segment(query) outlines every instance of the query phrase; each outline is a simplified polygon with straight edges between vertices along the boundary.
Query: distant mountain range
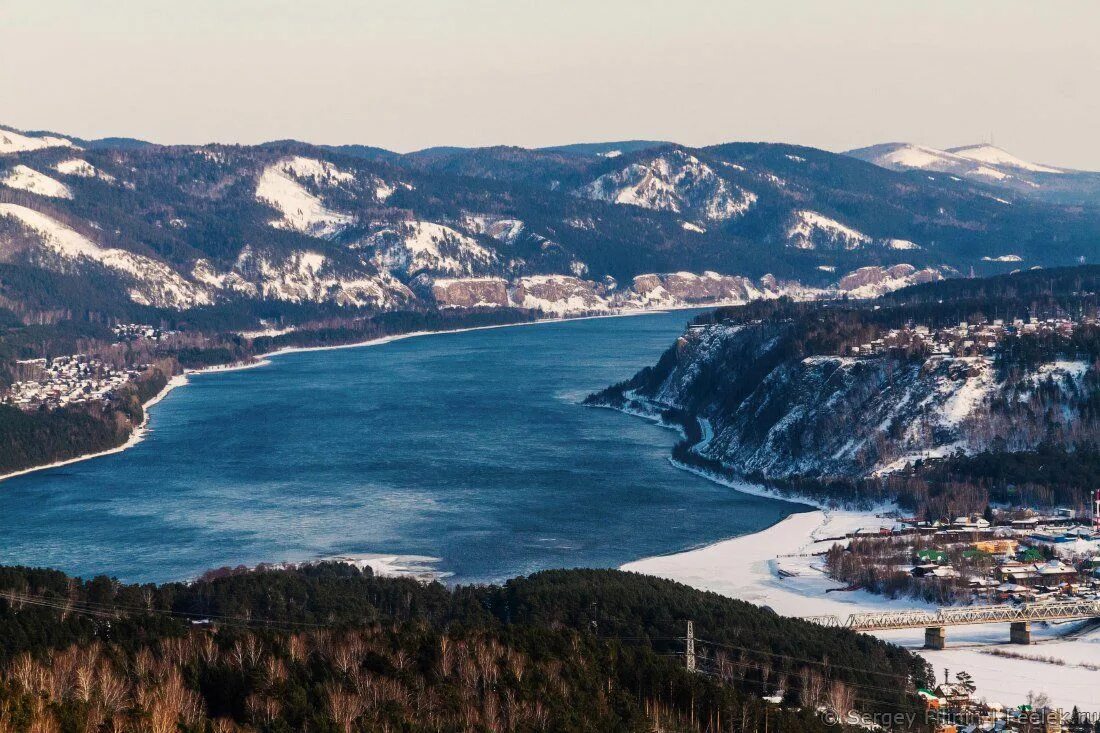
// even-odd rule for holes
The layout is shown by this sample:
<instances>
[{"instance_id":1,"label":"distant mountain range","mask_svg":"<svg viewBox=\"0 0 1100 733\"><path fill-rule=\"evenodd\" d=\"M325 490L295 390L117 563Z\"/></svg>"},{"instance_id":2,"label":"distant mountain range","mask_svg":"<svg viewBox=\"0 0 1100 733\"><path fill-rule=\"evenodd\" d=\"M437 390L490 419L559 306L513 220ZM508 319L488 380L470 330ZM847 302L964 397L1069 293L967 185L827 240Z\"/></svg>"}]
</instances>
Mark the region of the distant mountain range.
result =
<instances>
[{"instance_id":1,"label":"distant mountain range","mask_svg":"<svg viewBox=\"0 0 1100 733\"><path fill-rule=\"evenodd\" d=\"M1054 167L1023 160L992 144L979 144L941 150L909 143L887 143L849 151L845 154L892 170L905 171L911 170L947 173L968 180L1007 190L1019 195L1056 203L1095 205L1100 198L1100 173Z\"/></svg>"},{"instance_id":2,"label":"distant mountain range","mask_svg":"<svg viewBox=\"0 0 1100 733\"><path fill-rule=\"evenodd\" d=\"M841 154L784 144L736 143L699 148L653 141L566 145L549 148L435 148L404 155L365 145L319 146L289 140L259 145L164 146L128 139L81 140L58 133L24 132L0 128L0 304L25 323L80 317L151 321L191 313L297 317L400 309L520 307L560 314L748 300L783 295L850 294L862 297L941 277L1094 261L1100 252L1100 211L1085 194L1098 175L1029 164L987 145L944 151L894 144Z\"/></svg>"}]
</instances>

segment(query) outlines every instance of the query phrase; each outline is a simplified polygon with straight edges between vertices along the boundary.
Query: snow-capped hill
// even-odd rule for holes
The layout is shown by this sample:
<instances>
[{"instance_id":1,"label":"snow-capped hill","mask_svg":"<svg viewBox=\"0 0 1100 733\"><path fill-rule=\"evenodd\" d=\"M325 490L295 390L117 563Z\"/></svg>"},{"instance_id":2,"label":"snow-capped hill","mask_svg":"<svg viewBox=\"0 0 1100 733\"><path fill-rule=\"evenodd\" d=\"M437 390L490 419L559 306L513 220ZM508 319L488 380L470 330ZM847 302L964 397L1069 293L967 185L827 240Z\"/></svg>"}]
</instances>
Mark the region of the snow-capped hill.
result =
<instances>
[{"instance_id":1,"label":"snow-capped hill","mask_svg":"<svg viewBox=\"0 0 1100 733\"><path fill-rule=\"evenodd\" d=\"M680 150L674 150L643 162L635 162L620 170L604 174L579 190L579 195L595 200L637 206L649 209L679 213L687 211L696 213L709 220L718 221L729 219L744 213L756 202L756 195L725 181L710 167L694 156Z\"/></svg>"},{"instance_id":2,"label":"snow-capped hill","mask_svg":"<svg viewBox=\"0 0 1100 733\"><path fill-rule=\"evenodd\" d=\"M25 191L46 197L71 199L73 196L71 190L64 184L44 174L25 165L17 165L0 182L7 187Z\"/></svg>"},{"instance_id":3,"label":"snow-capped hill","mask_svg":"<svg viewBox=\"0 0 1100 733\"><path fill-rule=\"evenodd\" d=\"M14 218L33 234L44 252L51 254L63 262L74 263L91 261L115 272L131 283L127 293L130 299L138 304L180 309L209 304L213 300L205 289L184 278L165 263L121 249L101 247L83 235L49 216L29 208L14 204L0 204L0 216ZM53 266L49 261L43 261L44 266Z\"/></svg>"},{"instance_id":4,"label":"snow-capped hill","mask_svg":"<svg viewBox=\"0 0 1100 733\"><path fill-rule=\"evenodd\" d=\"M98 178L107 182L112 182L115 180L114 176L101 171L86 161L78 158L74 158L59 162L53 166L53 170L63 175L67 175L85 178Z\"/></svg>"},{"instance_id":5,"label":"snow-capped hill","mask_svg":"<svg viewBox=\"0 0 1100 733\"><path fill-rule=\"evenodd\" d=\"M997 163L992 164L977 157L972 158L952 152L909 143L888 143L850 151L846 154L892 170L905 170L912 169L934 171L995 181L1003 181L1013 176L1010 172L1002 171ZM974 148L989 146L970 146ZM970 148L961 148L957 150L965 150Z\"/></svg>"},{"instance_id":6,"label":"snow-capped hill","mask_svg":"<svg viewBox=\"0 0 1100 733\"><path fill-rule=\"evenodd\" d=\"M475 274L496 262L496 255L471 237L445 225L424 221L411 221L377 231L355 247L365 249L372 249L374 253L373 260L381 269L400 272L407 277L413 277L422 272L440 273L450 275L466 275Z\"/></svg>"},{"instance_id":7,"label":"snow-capped hill","mask_svg":"<svg viewBox=\"0 0 1100 733\"><path fill-rule=\"evenodd\" d=\"M1007 189L1021 195L1062 204L1091 204L1095 202L1100 186L1100 174L1039 164L1024 160L1002 149L989 144L970 145L942 150L909 143L887 143L848 151L844 154L896 171L918 170L948 174L956 179L964 179L986 185ZM998 198L1003 203L1011 203Z\"/></svg>"},{"instance_id":8,"label":"snow-capped hill","mask_svg":"<svg viewBox=\"0 0 1100 733\"><path fill-rule=\"evenodd\" d=\"M355 181L353 174L341 171L327 162L297 156L282 160L264 169L257 183L256 198L272 206L282 214L281 218L270 222L271 227L292 230L313 236L327 238L335 236L354 222L354 217L328 209L319 197L305 188L303 182L308 181L316 187L332 186Z\"/></svg>"},{"instance_id":9,"label":"snow-capped hill","mask_svg":"<svg viewBox=\"0 0 1100 733\"><path fill-rule=\"evenodd\" d=\"M878 145L851 151L846 153L883 167L894 169L922 169L942 171L966 164L959 157L942 150L914 144L897 142Z\"/></svg>"},{"instance_id":10,"label":"snow-capped hill","mask_svg":"<svg viewBox=\"0 0 1100 733\"><path fill-rule=\"evenodd\" d=\"M52 147L75 147L71 141L64 138L53 136L34 136L17 133L10 130L0 129L0 155L32 151Z\"/></svg>"},{"instance_id":11,"label":"snow-capped hill","mask_svg":"<svg viewBox=\"0 0 1100 733\"><path fill-rule=\"evenodd\" d=\"M1060 169L1042 165L1023 160L1002 149L990 144L979 144L948 149L946 153L993 166L1015 168L1027 171L1043 173L1060 174L1066 172Z\"/></svg>"},{"instance_id":12,"label":"snow-capped hill","mask_svg":"<svg viewBox=\"0 0 1100 733\"><path fill-rule=\"evenodd\" d=\"M792 221L787 228L786 235L790 247L810 250L819 248L851 250L858 249L872 242L871 237L820 213L808 210L799 210L792 213Z\"/></svg>"}]
</instances>

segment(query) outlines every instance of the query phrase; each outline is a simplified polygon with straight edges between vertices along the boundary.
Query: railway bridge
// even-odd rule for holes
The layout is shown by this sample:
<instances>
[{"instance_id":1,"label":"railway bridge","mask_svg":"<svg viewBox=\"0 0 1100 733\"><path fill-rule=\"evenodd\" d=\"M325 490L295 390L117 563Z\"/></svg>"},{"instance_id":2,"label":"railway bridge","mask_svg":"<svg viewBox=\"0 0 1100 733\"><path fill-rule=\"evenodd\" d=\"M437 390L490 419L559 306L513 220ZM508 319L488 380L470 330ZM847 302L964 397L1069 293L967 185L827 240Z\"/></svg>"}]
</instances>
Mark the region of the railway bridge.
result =
<instances>
[{"instance_id":1,"label":"railway bridge","mask_svg":"<svg viewBox=\"0 0 1100 733\"><path fill-rule=\"evenodd\" d=\"M1021 644L1031 644L1031 622L1036 621L1055 621L1100 618L1100 600L1075 600L1027 603L1015 605L978 605L940 608L935 610L877 611L856 613L843 618L835 615L809 616L802 619L827 627L849 629L862 632L920 628L925 628L925 649L943 649L946 644L946 627L979 624L1010 623L1010 642Z\"/></svg>"}]
</instances>

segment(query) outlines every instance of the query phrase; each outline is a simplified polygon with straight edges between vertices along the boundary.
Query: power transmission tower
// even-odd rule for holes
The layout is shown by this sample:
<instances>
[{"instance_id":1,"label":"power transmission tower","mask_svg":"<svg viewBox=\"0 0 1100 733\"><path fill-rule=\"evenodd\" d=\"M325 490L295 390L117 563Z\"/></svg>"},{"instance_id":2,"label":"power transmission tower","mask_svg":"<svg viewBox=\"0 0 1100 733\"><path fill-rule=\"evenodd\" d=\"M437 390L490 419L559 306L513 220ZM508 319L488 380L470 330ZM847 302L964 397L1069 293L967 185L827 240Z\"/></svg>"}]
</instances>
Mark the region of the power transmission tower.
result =
<instances>
[{"instance_id":1,"label":"power transmission tower","mask_svg":"<svg viewBox=\"0 0 1100 733\"><path fill-rule=\"evenodd\" d=\"M685 651L685 657L686 669L692 672L696 671L695 639L693 621L688 620L686 624Z\"/></svg>"}]
</instances>

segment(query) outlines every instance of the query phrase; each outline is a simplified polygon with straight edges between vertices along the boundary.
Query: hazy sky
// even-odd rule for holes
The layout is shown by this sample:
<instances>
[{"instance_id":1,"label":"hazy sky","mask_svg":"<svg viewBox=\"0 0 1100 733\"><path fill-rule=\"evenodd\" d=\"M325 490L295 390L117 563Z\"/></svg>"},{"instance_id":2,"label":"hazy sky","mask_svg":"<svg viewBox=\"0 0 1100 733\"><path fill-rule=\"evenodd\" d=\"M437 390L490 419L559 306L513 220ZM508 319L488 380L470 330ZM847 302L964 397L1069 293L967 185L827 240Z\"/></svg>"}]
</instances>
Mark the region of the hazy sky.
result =
<instances>
[{"instance_id":1,"label":"hazy sky","mask_svg":"<svg viewBox=\"0 0 1100 733\"><path fill-rule=\"evenodd\" d=\"M292 137L313 142L371 144L402 151L443 144L540 146L570 142L637 138L668 139L696 145L735 140L788 141L836 150L901 139L943 147L981 141L993 134L998 145L1040 162L1100 169L1100 2L942 0L796 0L647 2L643 0L360 0L0 0L0 122L24 129L52 129L85 137L125 135L169 143L250 142Z\"/></svg>"}]
</instances>

